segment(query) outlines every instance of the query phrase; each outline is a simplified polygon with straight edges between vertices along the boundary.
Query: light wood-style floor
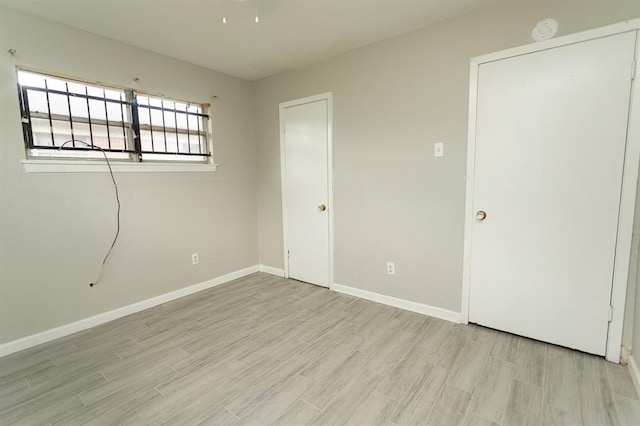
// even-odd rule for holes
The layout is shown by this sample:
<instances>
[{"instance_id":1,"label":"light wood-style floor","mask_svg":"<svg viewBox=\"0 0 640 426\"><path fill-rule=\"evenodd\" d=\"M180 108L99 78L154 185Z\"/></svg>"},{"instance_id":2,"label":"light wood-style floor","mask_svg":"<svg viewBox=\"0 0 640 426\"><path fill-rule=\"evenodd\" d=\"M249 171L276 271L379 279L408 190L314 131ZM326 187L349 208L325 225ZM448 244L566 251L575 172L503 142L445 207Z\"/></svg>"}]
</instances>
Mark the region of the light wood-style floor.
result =
<instances>
[{"instance_id":1,"label":"light wood-style floor","mask_svg":"<svg viewBox=\"0 0 640 426\"><path fill-rule=\"evenodd\" d=\"M640 424L640 403L626 368L593 356L475 326L463 326L335 293L315 286L262 274L257 274L70 336L0 359L0 425L4 425L215 424L334 425L338 424L511 425L567 424L574 425Z\"/></svg>"}]
</instances>

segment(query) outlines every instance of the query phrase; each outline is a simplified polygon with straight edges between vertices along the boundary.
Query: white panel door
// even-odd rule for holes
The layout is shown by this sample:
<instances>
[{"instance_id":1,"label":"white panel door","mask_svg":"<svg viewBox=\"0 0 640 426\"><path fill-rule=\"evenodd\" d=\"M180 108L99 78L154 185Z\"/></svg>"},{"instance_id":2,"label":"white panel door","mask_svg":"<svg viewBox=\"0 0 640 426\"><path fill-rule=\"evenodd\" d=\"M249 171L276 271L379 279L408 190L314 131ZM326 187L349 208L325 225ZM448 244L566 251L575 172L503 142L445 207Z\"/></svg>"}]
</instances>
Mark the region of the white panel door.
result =
<instances>
[{"instance_id":1,"label":"white panel door","mask_svg":"<svg viewBox=\"0 0 640 426\"><path fill-rule=\"evenodd\" d=\"M483 64L479 66L474 188L473 195L474 215L478 212L472 228L470 282L469 321L516 334L600 355L605 353L630 96L635 33L630 32ZM483 210L487 217L481 220Z\"/></svg>"},{"instance_id":2,"label":"white panel door","mask_svg":"<svg viewBox=\"0 0 640 426\"><path fill-rule=\"evenodd\" d=\"M329 246L329 195L328 102L326 98L317 101L284 107L283 185L285 232L289 277L329 288L330 251Z\"/></svg>"}]
</instances>

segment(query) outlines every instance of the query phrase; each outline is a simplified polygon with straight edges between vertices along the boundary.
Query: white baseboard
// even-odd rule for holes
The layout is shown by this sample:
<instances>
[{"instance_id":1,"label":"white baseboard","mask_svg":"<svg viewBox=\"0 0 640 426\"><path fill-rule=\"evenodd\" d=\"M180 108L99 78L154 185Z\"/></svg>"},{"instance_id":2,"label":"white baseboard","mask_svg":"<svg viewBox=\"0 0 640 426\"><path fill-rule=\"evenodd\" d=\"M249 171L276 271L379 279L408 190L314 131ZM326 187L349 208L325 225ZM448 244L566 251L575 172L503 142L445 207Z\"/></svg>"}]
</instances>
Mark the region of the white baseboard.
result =
<instances>
[{"instance_id":1,"label":"white baseboard","mask_svg":"<svg viewBox=\"0 0 640 426\"><path fill-rule=\"evenodd\" d=\"M638 366L635 361L633 356L629 356L628 370L631 376L634 386L639 397L640 397L640 371L638 368Z\"/></svg>"},{"instance_id":2,"label":"white baseboard","mask_svg":"<svg viewBox=\"0 0 640 426\"><path fill-rule=\"evenodd\" d=\"M255 265L241 270L235 271L225 275L200 283L144 300L119 308L71 323L48 330L6 343L0 345L0 357L4 356L62 337L138 312L194 293L208 289L251 274L259 271L259 266Z\"/></svg>"},{"instance_id":3,"label":"white baseboard","mask_svg":"<svg viewBox=\"0 0 640 426\"><path fill-rule=\"evenodd\" d=\"M265 265L260 264L259 266L258 264L259 271L262 272L274 275L281 277L284 277L285 274L283 269L273 267Z\"/></svg>"},{"instance_id":4,"label":"white baseboard","mask_svg":"<svg viewBox=\"0 0 640 426\"><path fill-rule=\"evenodd\" d=\"M335 291L345 294L387 305L445 320L457 323L460 323L460 313L428 305L397 298L391 296L385 295L334 283L330 288Z\"/></svg>"}]
</instances>

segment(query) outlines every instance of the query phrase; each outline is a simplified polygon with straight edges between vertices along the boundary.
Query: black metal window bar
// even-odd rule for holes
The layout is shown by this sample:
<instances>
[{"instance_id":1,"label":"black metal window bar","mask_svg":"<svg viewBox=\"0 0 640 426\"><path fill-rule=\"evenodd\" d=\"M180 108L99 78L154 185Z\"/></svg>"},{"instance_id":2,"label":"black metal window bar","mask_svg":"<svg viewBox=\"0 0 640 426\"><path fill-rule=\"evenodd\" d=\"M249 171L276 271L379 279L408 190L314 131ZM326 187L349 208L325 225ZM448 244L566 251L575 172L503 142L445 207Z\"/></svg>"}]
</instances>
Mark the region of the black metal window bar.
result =
<instances>
[{"instance_id":1,"label":"black metal window bar","mask_svg":"<svg viewBox=\"0 0 640 426\"><path fill-rule=\"evenodd\" d=\"M113 158L122 159L161 161L207 161L211 154L208 149L207 121L210 117L204 113L204 106L141 94L129 89L124 90L105 88L98 86L20 70L18 88L25 145L31 156L66 156L73 157L102 156L96 147Z\"/></svg>"}]
</instances>

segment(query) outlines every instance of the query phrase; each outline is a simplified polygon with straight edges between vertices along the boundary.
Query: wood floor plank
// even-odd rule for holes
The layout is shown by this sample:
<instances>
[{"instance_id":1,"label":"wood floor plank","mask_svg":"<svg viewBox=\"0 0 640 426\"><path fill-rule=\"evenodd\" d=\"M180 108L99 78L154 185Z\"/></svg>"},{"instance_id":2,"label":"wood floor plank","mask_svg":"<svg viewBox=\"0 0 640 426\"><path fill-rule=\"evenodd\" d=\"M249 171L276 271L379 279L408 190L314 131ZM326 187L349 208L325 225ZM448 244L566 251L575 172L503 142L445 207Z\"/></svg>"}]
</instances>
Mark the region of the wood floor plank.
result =
<instances>
[{"instance_id":1,"label":"wood floor plank","mask_svg":"<svg viewBox=\"0 0 640 426\"><path fill-rule=\"evenodd\" d=\"M236 424L238 420L237 416L236 416L225 408L224 407L220 407L209 416L202 420L199 424L200 425L230 426ZM167 423L173 425L177 423Z\"/></svg>"},{"instance_id":2,"label":"wood floor plank","mask_svg":"<svg viewBox=\"0 0 640 426\"><path fill-rule=\"evenodd\" d=\"M48 382L46 386L41 386L36 389L31 389L25 393L17 393L8 395L0 400L0 419L2 419L4 414L8 412L13 412L12 417L19 418L21 412L22 414L39 409L44 406L49 406L72 395L75 395L82 390L106 381L103 375L96 371L91 373L77 376L70 374L67 375L64 381L62 380Z\"/></svg>"},{"instance_id":3,"label":"wood floor plank","mask_svg":"<svg viewBox=\"0 0 640 426\"><path fill-rule=\"evenodd\" d=\"M378 392L373 392L367 400L359 407L355 411L348 421L347 424L355 426L367 425L371 426L386 425L389 418L393 413L398 403L399 402L393 400Z\"/></svg>"},{"instance_id":4,"label":"wood floor plank","mask_svg":"<svg viewBox=\"0 0 640 426\"><path fill-rule=\"evenodd\" d=\"M437 348L430 359L431 363L447 368L451 368L454 364L470 338L471 330L461 325L455 324L449 331L443 340L439 344Z\"/></svg>"},{"instance_id":5,"label":"wood floor plank","mask_svg":"<svg viewBox=\"0 0 640 426\"><path fill-rule=\"evenodd\" d=\"M89 424L104 425L118 425L126 421L137 414L136 410L142 404L155 399L160 401L163 397L156 390L146 389L140 389L124 398L117 393L111 395L90 406L86 406L57 421L53 422L54 425L85 425Z\"/></svg>"},{"instance_id":6,"label":"wood floor plank","mask_svg":"<svg viewBox=\"0 0 640 426\"><path fill-rule=\"evenodd\" d=\"M78 377L88 375L109 368L115 368L122 364L122 360L114 353L107 354L93 358L88 358L76 364L59 367L41 372L35 373L26 377L31 389L51 389L69 382Z\"/></svg>"},{"instance_id":7,"label":"wood floor plank","mask_svg":"<svg viewBox=\"0 0 640 426\"><path fill-rule=\"evenodd\" d=\"M341 425L346 424L354 413L369 397L375 390L381 379L379 374L366 370L361 370L358 374L354 375L349 382L335 397L329 404L311 423L313 425Z\"/></svg>"},{"instance_id":8,"label":"wood floor plank","mask_svg":"<svg viewBox=\"0 0 640 426\"><path fill-rule=\"evenodd\" d=\"M178 373L178 375L161 381L156 387L164 396L169 397L175 394L183 393L185 389L195 384L202 383L204 380L210 384L217 382L221 382L230 380L230 376L232 376L246 367L244 364L238 363L239 365L234 364L232 360L227 362L202 365L198 368L183 374Z\"/></svg>"},{"instance_id":9,"label":"wood floor plank","mask_svg":"<svg viewBox=\"0 0 640 426\"><path fill-rule=\"evenodd\" d=\"M309 365L302 373L302 375L316 381L320 381L328 375L332 371L338 367L354 353L364 339L357 336L346 336L327 352L325 355L314 361L309 363Z\"/></svg>"},{"instance_id":10,"label":"wood floor plank","mask_svg":"<svg viewBox=\"0 0 640 426\"><path fill-rule=\"evenodd\" d=\"M458 356L455 363L452 367L451 371L447 380L449 384L461 390L471 393L474 391L480 380L482 374L489 359L489 353L492 345L492 341L475 340L470 340Z\"/></svg>"},{"instance_id":11,"label":"wood floor plank","mask_svg":"<svg viewBox=\"0 0 640 426\"><path fill-rule=\"evenodd\" d=\"M351 319L351 316L357 313L370 306L371 306L371 302L366 301L363 299L356 299L350 303L346 305L342 305L338 306L338 310L339 309L352 315L346 319L352 323L359 323Z\"/></svg>"},{"instance_id":12,"label":"wood floor plank","mask_svg":"<svg viewBox=\"0 0 640 426\"><path fill-rule=\"evenodd\" d=\"M234 327L234 330L217 330L214 332L204 334L194 333L196 340L182 345L180 347L190 354L207 353L213 353L223 348L227 348L233 345L240 344L255 335L244 329Z\"/></svg>"},{"instance_id":13,"label":"wood floor plank","mask_svg":"<svg viewBox=\"0 0 640 426\"><path fill-rule=\"evenodd\" d=\"M516 358L514 374L516 379L525 382L541 387L543 384L546 349L546 344L528 339L519 339L518 353Z\"/></svg>"},{"instance_id":14,"label":"wood floor plank","mask_svg":"<svg viewBox=\"0 0 640 426\"><path fill-rule=\"evenodd\" d=\"M4 362L0 358L0 370L3 370L0 377L0 384L4 384L25 378L33 374L55 369L56 366L52 360L48 359L43 360L39 359L35 362L26 357L24 365L18 362Z\"/></svg>"},{"instance_id":15,"label":"wood floor plank","mask_svg":"<svg viewBox=\"0 0 640 426\"><path fill-rule=\"evenodd\" d=\"M579 352L575 352L577 366L580 377L590 378L596 380L600 378L606 378L608 377L606 369L606 361L601 357Z\"/></svg>"},{"instance_id":16,"label":"wood floor plank","mask_svg":"<svg viewBox=\"0 0 640 426\"><path fill-rule=\"evenodd\" d=\"M58 400L49 405L38 407L29 407L29 409L25 411L26 415L20 416L19 420L14 424L21 425L37 425L53 423L71 415L72 414L85 407L82 401L76 396L69 396ZM2 415L0 415L0 419L2 419Z\"/></svg>"},{"instance_id":17,"label":"wood floor plank","mask_svg":"<svg viewBox=\"0 0 640 426\"><path fill-rule=\"evenodd\" d=\"M498 424L491 421L483 418L474 413L468 412L463 422L463 426L498 426Z\"/></svg>"},{"instance_id":18,"label":"wood floor plank","mask_svg":"<svg viewBox=\"0 0 640 426\"><path fill-rule=\"evenodd\" d=\"M606 369L613 393L631 399L638 399L638 394L636 391L627 367L617 364L606 362Z\"/></svg>"},{"instance_id":19,"label":"wood floor plank","mask_svg":"<svg viewBox=\"0 0 640 426\"><path fill-rule=\"evenodd\" d=\"M106 382L101 382L94 386L79 392L78 395L85 405L90 405L117 392L122 392L128 388L139 388L146 387L153 388L158 384L169 380L176 377L178 372L161 364L159 365L151 365L147 368L129 375L116 378Z\"/></svg>"},{"instance_id":20,"label":"wood floor plank","mask_svg":"<svg viewBox=\"0 0 640 426\"><path fill-rule=\"evenodd\" d=\"M411 349L414 345L416 336L415 332L407 330L403 328L396 334L388 344L383 346L381 350L374 354L368 362L366 367L370 370L385 375L400 361L406 356L407 351Z\"/></svg>"},{"instance_id":21,"label":"wood floor plank","mask_svg":"<svg viewBox=\"0 0 640 426\"><path fill-rule=\"evenodd\" d=\"M588 375L581 375L578 380L578 385L580 409L580 417L583 425L619 425L619 419L616 410L610 383L606 377L595 377Z\"/></svg>"},{"instance_id":22,"label":"wood floor plank","mask_svg":"<svg viewBox=\"0 0 640 426\"><path fill-rule=\"evenodd\" d=\"M222 393L218 392L204 392L188 400L184 400L182 406L176 406L174 410L162 413L162 416L157 416L158 420L151 424L156 424L169 426L180 425L188 425L209 424L214 425L229 424L237 424L238 417L222 406L220 404L220 395L225 396L225 389Z\"/></svg>"},{"instance_id":23,"label":"wood floor plank","mask_svg":"<svg viewBox=\"0 0 640 426\"><path fill-rule=\"evenodd\" d=\"M276 364L278 359L274 359L275 353L279 353L283 356L295 354L308 347L308 344L299 339L301 329L297 328L291 328L288 332L281 335L277 340L253 349L249 349L242 355L237 358L237 360L249 366L252 366L256 364L264 364L266 359L273 359Z\"/></svg>"},{"instance_id":24,"label":"wood floor plank","mask_svg":"<svg viewBox=\"0 0 640 426\"><path fill-rule=\"evenodd\" d=\"M350 315L344 320L353 324L360 325L368 322L378 314L383 311L383 305L375 303L365 302L360 305L363 305L363 308L358 310ZM344 310L345 308L341 309Z\"/></svg>"},{"instance_id":25,"label":"wood floor plank","mask_svg":"<svg viewBox=\"0 0 640 426\"><path fill-rule=\"evenodd\" d=\"M96 341L107 341L114 339L127 337L136 332L142 330L146 327L143 316L142 318L140 314L134 314L105 323L89 329L90 334L74 340L74 342L81 348L96 346ZM156 315L153 317L157 319Z\"/></svg>"},{"instance_id":26,"label":"wood floor plank","mask_svg":"<svg viewBox=\"0 0 640 426\"><path fill-rule=\"evenodd\" d=\"M23 394L29 391L29 386L26 378L22 377L18 377L11 380L4 381L0 381L0 399L7 395L14 394Z\"/></svg>"},{"instance_id":27,"label":"wood floor plank","mask_svg":"<svg viewBox=\"0 0 640 426\"><path fill-rule=\"evenodd\" d=\"M500 424L503 418L512 384L514 365L511 363L496 359L491 358L486 366L478 386L475 391L469 408L470 412L474 413L483 418L494 422Z\"/></svg>"},{"instance_id":28,"label":"wood floor plank","mask_svg":"<svg viewBox=\"0 0 640 426\"><path fill-rule=\"evenodd\" d=\"M307 344L296 339L290 342L283 342L282 346L266 354L254 364L250 364L247 368L242 370L232 377L232 380L242 385L246 386L250 385L273 370L279 368L280 365L287 362L291 358L292 354L296 354L301 350L307 347ZM237 359L242 363L242 357Z\"/></svg>"},{"instance_id":29,"label":"wood floor plank","mask_svg":"<svg viewBox=\"0 0 640 426\"><path fill-rule=\"evenodd\" d=\"M565 412L567 412L577 418L579 413L578 382L578 375L577 362L573 351L548 344L545 365L544 398L544 403Z\"/></svg>"},{"instance_id":30,"label":"wood floor plank","mask_svg":"<svg viewBox=\"0 0 640 426\"><path fill-rule=\"evenodd\" d=\"M251 320L245 316L238 318L236 312L250 309L256 303L255 299L247 294L233 295L229 302L222 305L220 304L205 311L201 312L199 316L193 318L194 323L192 327L187 326L195 336L200 330L204 333L225 327L231 323L238 327L242 327ZM262 327L270 325L270 323L261 322ZM152 328L155 324L150 326Z\"/></svg>"},{"instance_id":31,"label":"wood floor plank","mask_svg":"<svg viewBox=\"0 0 640 426\"><path fill-rule=\"evenodd\" d=\"M319 409L300 399L285 411L283 415L274 422L274 426L285 426L296 425L300 426L309 424L320 412Z\"/></svg>"},{"instance_id":32,"label":"wood floor plank","mask_svg":"<svg viewBox=\"0 0 640 426\"><path fill-rule=\"evenodd\" d=\"M420 314L413 312L401 310L398 310L398 314L393 317L401 321L403 330L419 335L426 331L432 318L426 315Z\"/></svg>"},{"instance_id":33,"label":"wood floor plank","mask_svg":"<svg viewBox=\"0 0 640 426\"><path fill-rule=\"evenodd\" d=\"M216 344L191 353L184 357L180 357L170 362L170 366L176 370L181 374L188 374L192 372L203 368L210 365L216 365L220 366L225 365L225 369L228 370L228 366L238 366L242 369L248 367L235 359L246 352L246 347L240 345L232 342L228 341L220 346Z\"/></svg>"},{"instance_id":34,"label":"wood floor plank","mask_svg":"<svg viewBox=\"0 0 640 426\"><path fill-rule=\"evenodd\" d=\"M339 324L343 323L348 314L345 313L339 310L327 310L328 314L330 312L332 313L326 318L322 320L313 321L309 324L302 323L300 328L304 328L307 331L301 335L300 339L308 343L312 342L327 333Z\"/></svg>"},{"instance_id":35,"label":"wood floor plank","mask_svg":"<svg viewBox=\"0 0 640 426\"><path fill-rule=\"evenodd\" d=\"M279 343L281 339L292 335L292 331L297 331L297 329L293 323L285 325L279 322L278 322L265 329L258 334L250 334L238 342L250 350L258 350L264 347L271 348Z\"/></svg>"},{"instance_id":36,"label":"wood floor plank","mask_svg":"<svg viewBox=\"0 0 640 426\"><path fill-rule=\"evenodd\" d=\"M337 365L323 377L317 380L316 384L303 396L304 400L323 410L327 405L350 381L353 376L363 370L369 356L361 352L357 351L351 354L341 363Z\"/></svg>"},{"instance_id":37,"label":"wood floor plank","mask_svg":"<svg viewBox=\"0 0 640 426\"><path fill-rule=\"evenodd\" d=\"M116 353L124 360L140 354L145 353L157 348L162 348L162 350L168 350L186 345L196 340L196 337L186 332L181 327L177 327L168 330L164 330L154 335L148 336L141 340L136 340L137 344L117 350Z\"/></svg>"},{"instance_id":38,"label":"wood floor plank","mask_svg":"<svg viewBox=\"0 0 640 426\"><path fill-rule=\"evenodd\" d=\"M0 400L0 424L15 424L20 423L20 419L24 418L34 413L45 412L50 410L51 414L55 415L55 406L61 402L67 400L72 396L74 396L83 389L90 387L105 381L104 377L97 372L92 374L73 379L65 384L53 388L30 392L26 396L20 395L11 395Z\"/></svg>"},{"instance_id":39,"label":"wood floor plank","mask_svg":"<svg viewBox=\"0 0 640 426\"><path fill-rule=\"evenodd\" d=\"M77 352L79 347L72 341L68 341L65 339L59 343L56 341L45 343L43 349L38 346L31 348L0 358L0 383L25 374L25 370L36 371L39 365L52 362L54 358Z\"/></svg>"},{"instance_id":40,"label":"wood floor plank","mask_svg":"<svg viewBox=\"0 0 640 426\"><path fill-rule=\"evenodd\" d=\"M382 312L369 322L354 332L354 335L367 338L362 340L358 348L359 351L374 355L381 351L390 344L402 328L402 322L398 320L389 320L387 312Z\"/></svg>"},{"instance_id":41,"label":"wood floor plank","mask_svg":"<svg viewBox=\"0 0 640 426\"><path fill-rule=\"evenodd\" d=\"M628 398L620 395L614 394L614 400L620 423L623 426L632 426L637 425L640 421L640 400L633 398Z\"/></svg>"},{"instance_id":42,"label":"wood floor plank","mask_svg":"<svg viewBox=\"0 0 640 426\"><path fill-rule=\"evenodd\" d=\"M161 348L157 348L151 351L144 352L122 361L105 367L100 369L107 379L111 379L124 376L143 368L150 364L161 364L168 367L177 362L188 357L189 354L179 347L165 351Z\"/></svg>"},{"instance_id":43,"label":"wood floor plank","mask_svg":"<svg viewBox=\"0 0 640 426\"><path fill-rule=\"evenodd\" d=\"M200 380L192 381L175 392L168 394L163 394L158 387L158 392L163 395L163 399L155 399L142 403L137 409L137 413L146 421L153 424L163 423L180 413L181 420L185 420L185 417L194 416L205 418L214 414L222 406L242 392L244 388L226 379L215 378L201 376Z\"/></svg>"},{"instance_id":44,"label":"wood floor plank","mask_svg":"<svg viewBox=\"0 0 640 426\"><path fill-rule=\"evenodd\" d=\"M406 355L383 379L378 390L384 394L397 401L402 401L405 397L407 393L411 388L417 377L421 375L428 364L428 350L419 346L415 346L410 349Z\"/></svg>"},{"instance_id":45,"label":"wood floor plank","mask_svg":"<svg viewBox=\"0 0 640 426\"><path fill-rule=\"evenodd\" d=\"M535 385L517 380L512 380L511 389L504 416L503 425L508 426L517 426L540 425L542 416L542 388Z\"/></svg>"},{"instance_id":46,"label":"wood floor plank","mask_svg":"<svg viewBox=\"0 0 640 426\"><path fill-rule=\"evenodd\" d=\"M425 366L416 378L400 403L396 409L390 420L394 423L400 425L413 425L426 424L428 418L440 395L445 383L448 374L448 370L442 367L429 364Z\"/></svg>"},{"instance_id":47,"label":"wood floor plank","mask_svg":"<svg viewBox=\"0 0 640 426\"><path fill-rule=\"evenodd\" d=\"M521 337L503 332L497 332L495 340L490 354L493 358L502 360L508 362L515 363L517 358L519 343Z\"/></svg>"},{"instance_id":48,"label":"wood floor plank","mask_svg":"<svg viewBox=\"0 0 640 426\"><path fill-rule=\"evenodd\" d=\"M53 357L52 360L56 366L61 367L67 365L74 365L85 362L88 359L108 355L123 349L134 346L137 344L134 340L127 336L119 336L113 337L101 335L93 335L89 338L92 343L83 345L72 352Z\"/></svg>"},{"instance_id":49,"label":"wood floor plank","mask_svg":"<svg viewBox=\"0 0 640 426\"><path fill-rule=\"evenodd\" d=\"M282 391L274 394L267 398L254 409L246 415L242 417L237 424L246 426L251 425L260 425L273 423L286 413L289 408L313 385L312 381L300 375L296 375L285 383Z\"/></svg>"},{"instance_id":50,"label":"wood floor plank","mask_svg":"<svg viewBox=\"0 0 640 426\"><path fill-rule=\"evenodd\" d=\"M574 425L578 426L582 424L578 413L571 413L564 411L552 406L546 404L543 406L542 421L542 425L549 426L570 426Z\"/></svg>"},{"instance_id":51,"label":"wood floor plank","mask_svg":"<svg viewBox=\"0 0 640 426\"><path fill-rule=\"evenodd\" d=\"M341 322L332 329L314 341L310 343L306 349L300 352L300 355L312 360L316 360L327 352L340 341L350 334L356 329L355 325L345 322Z\"/></svg>"},{"instance_id":52,"label":"wood floor plank","mask_svg":"<svg viewBox=\"0 0 640 426\"><path fill-rule=\"evenodd\" d=\"M471 334L470 339L473 341L483 342L487 344L492 347L496 340L498 333L496 330L473 324L468 325L471 329Z\"/></svg>"},{"instance_id":53,"label":"wood floor plank","mask_svg":"<svg viewBox=\"0 0 640 426\"><path fill-rule=\"evenodd\" d=\"M453 326L450 322L434 318L431 318L420 335L416 339L416 344L424 348L429 355L434 352L440 347L441 343L446 337Z\"/></svg>"},{"instance_id":54,"label":"wood floor plank","mask_svg":"<svg viewBox=\"0 0 640 426\"><path fill-rule=\"evenodd\" d=\"M239 417L246 415L268 397L280 391L290 378L299 374L308 366L308 360L298 355L294 355L288 362L282 364L280 368L271 371L251 386L247 387L228 403L224 404L226 408Z\"/></svg>"},{"instance_id":55,"label":"wood floor plank","mask_svg":"<svg viewBox=\"0 0 640 426\"><path fill-rule=\"evenodd\" d=\"M462 424L466 414L467 409L471 399L471 394L456 388L450 385L445 384L441 394L431 412L426 424L437 426L441 425L444 426Z\"/></svg>"}]
</instances>

